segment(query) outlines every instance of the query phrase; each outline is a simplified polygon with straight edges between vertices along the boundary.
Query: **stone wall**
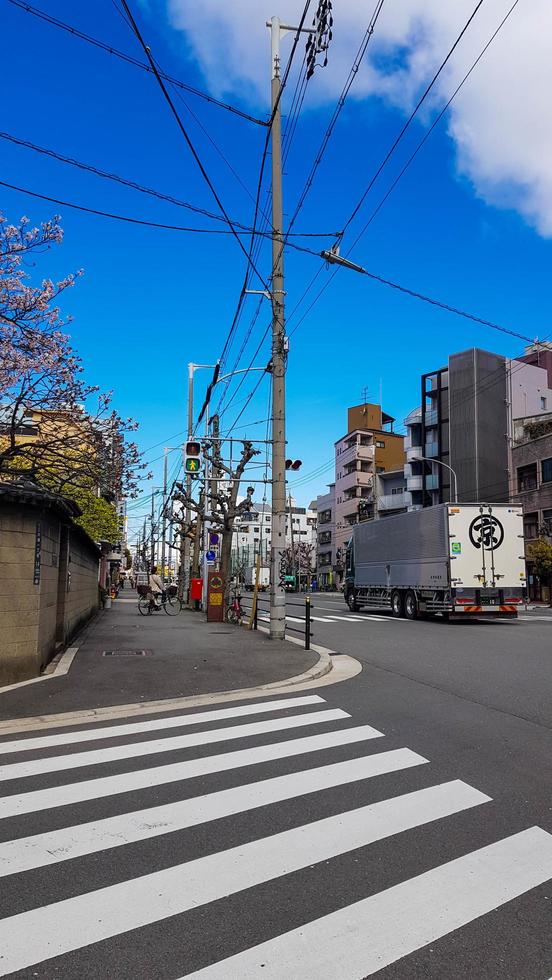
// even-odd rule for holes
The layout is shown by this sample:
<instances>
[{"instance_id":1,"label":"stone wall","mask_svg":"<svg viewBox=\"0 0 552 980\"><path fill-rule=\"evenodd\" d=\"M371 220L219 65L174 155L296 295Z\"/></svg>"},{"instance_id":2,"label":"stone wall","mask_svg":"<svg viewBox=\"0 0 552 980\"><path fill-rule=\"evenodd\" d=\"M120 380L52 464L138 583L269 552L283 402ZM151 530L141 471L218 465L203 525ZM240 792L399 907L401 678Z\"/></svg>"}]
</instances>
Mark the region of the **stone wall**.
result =
<instances>
[{"instance_id":1,"label":"stone wall","mask_svg":"<svg viewBox=\"0 0 552 980\"><path fill-rule=\"evenodd\" d=\"M37 676L58 649L62 647L98 607L98 571L99 549L72 520L77 509L69 502L38 490L0 485L0 686Z\"/></svg>"}]
</instances>

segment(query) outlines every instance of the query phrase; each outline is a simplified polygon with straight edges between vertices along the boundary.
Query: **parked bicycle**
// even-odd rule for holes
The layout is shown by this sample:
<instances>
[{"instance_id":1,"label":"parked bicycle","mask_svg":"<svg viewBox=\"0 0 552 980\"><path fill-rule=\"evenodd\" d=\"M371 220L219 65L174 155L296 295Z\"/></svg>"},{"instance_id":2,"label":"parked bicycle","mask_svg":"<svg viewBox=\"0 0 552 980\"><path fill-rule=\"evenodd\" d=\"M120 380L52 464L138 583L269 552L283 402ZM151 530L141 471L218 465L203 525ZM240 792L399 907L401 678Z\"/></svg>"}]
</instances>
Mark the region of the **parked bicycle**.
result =
<instances>
[{"instance_id":1,"label":"parked bicycle","mask_svg":"<svg viewBox=\"0 0 552 980\"><path fill-rule=\"evenodd\" d=\"M227 610L227 621L232 624L240 626L245 615L245 611L241 605L241 597L239 594L235 594Z\"/></svg>"},{"instance_id":2,"label":"parked bicycle","mask_svg":"<svg viewBox=\"0 0 552 980\"><path fill-rule=\"evenodd\" d=\"M150 615L154 612L163 610L168 615L172 616L177 615L181 612L182 606L182 602L176 595L172 596L165 593L161 596L157 602L152 593L148 592L145 596L141 596L138 603L138 610L141 615Z\"/></svg>"}]
</instances>

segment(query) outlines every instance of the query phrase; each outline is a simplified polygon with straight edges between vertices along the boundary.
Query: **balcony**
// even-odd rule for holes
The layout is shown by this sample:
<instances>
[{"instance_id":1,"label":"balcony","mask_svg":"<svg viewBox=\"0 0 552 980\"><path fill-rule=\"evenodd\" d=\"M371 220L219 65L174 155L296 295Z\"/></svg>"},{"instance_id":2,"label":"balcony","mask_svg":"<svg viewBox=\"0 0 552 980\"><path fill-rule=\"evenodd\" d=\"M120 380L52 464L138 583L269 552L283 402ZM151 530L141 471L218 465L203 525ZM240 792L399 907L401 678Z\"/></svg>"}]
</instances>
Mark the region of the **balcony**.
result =
<instances>
[{"instance_id":1,"label":"balcony","mask_svg":"<svg viewBox=\"0 0 552 980\"><path fill-rule=\"evenodd\" d=\"M423 476L421 475L407 476L407 491L423 490Z\"/></svg>"},{"instance_id":2,"label":"balcony","mask_svg":"<svg viewBox=\"0 0 552 980\"><path fill-rule=\"evenodd\" d=\"M430 474L426 476L426 490L439 490L439 476L436 474Z\"/></svg>"},{"instance_id":3,"label":"balcony","mask_svg":"<svg viewBox=\"0 0 552 980\"><path fill-rule=\"evenodd\" d=\"M365 446L354 443L351 447L344 450L336 459L336 463L342 467L355 460L370 460L374 459L375 447L372 445Z\"/></svg>"},{"instance_id":4,"label":"balcony","mask_svg":"<svg viewBox=\"0 0 552 980\"><path fill-rule=\"evenodd\" d=\"M378 509L381 511L385 511L405 508L411 501L410 495L403 491L403 492L395 494L389 494L383 495L378 498Z\"/></svg>"},{"instance_id":5,"label":"balcony","mask_svg":"<svg viewBox=\"0 0 552 980\"><path fill-rule=\"evenodd\" d=\"M422 446L409 446L406 450L406 458L407 462L412 462L415 458L419 458L424 455Z\"/></svg>"}]
</instances>

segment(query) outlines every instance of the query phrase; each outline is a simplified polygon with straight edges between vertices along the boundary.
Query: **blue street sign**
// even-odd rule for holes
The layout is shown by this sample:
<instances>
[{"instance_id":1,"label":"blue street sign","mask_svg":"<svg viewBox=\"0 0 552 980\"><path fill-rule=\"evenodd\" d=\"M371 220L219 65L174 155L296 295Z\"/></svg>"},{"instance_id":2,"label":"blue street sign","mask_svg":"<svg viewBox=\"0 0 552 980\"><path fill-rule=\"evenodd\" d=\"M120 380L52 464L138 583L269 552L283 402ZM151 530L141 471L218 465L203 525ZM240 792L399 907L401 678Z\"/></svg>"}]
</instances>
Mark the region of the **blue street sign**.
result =
<instances>
[{"instance_id":1,"label":"blue street sign","mask_svg":"<svg viewBox=\"0 0 552 980\"><path fill-rule=\"evenodd\" d=\"M215 532L210 532L209 536L210 544L213 545L217 545L219 542L219 534Z\"/></svg>"},{"instance_id":2,"label":"blue street sign","mask_svg":"<svg viewBox=\"0 0 552 980\"><path fill-rule=\"evenodd\" d=\"M206 559L208 562L212 562L216 560L216 555L215 551L211 550L208 550L206 554Z\"/></svg>"}]
</instances>

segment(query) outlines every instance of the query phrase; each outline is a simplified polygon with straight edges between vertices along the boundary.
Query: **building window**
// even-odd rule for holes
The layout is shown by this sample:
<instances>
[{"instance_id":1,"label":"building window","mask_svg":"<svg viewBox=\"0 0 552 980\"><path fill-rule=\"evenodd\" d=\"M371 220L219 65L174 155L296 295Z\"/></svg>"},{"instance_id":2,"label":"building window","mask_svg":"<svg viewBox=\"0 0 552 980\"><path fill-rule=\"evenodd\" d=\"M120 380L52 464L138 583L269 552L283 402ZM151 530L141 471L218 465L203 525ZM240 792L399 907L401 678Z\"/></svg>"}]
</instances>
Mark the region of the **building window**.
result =
<instances>
[{"instance_id":1,"label":"building window","mask_svg":"<svg viewBox=\"0 0 552 980\"><path fill-rule=\"evenodd\" d=\"M391 494L394 495L401 494L403 493L403 489L402 487L398 487L396 488L392 488L391 490Z\"/></svg>"},{"instance_id":2,"label":"building window","mask_svg":"<svg viewBox=\"0 0 552 980\"><path fill-rule=\"evenodd\" d=\"M541 395L540 402L541 410L545 411L547 408L547 401L546 397L542 396Z\"/></svg>"},{"instance_id":3,"label":"building window","mask_svg":"<svg viewBox=\"0 0 552 980\"><path fill-rule=\"evenodd\" d=\"M385 467L381 466L377 466L376 469L376 473L381 473L385 472Z\"/></svg>"},{"instance_id":4,"label":"building window","mask_svg":"<svg viewBox=\"0 0 552 980\"><path fill-rule=\"evenodd\" d=\"M254 533L258 533L260 532L260 528L258 527L254 527L253 529Z\"/></svg>"},{"instance_id":5,"label":"building window","mask_svg":"<svg viewBox=\"0 0 552 980\"><path fill-rule=\"evenodd\" d=\"M545 509L542 513L542 521L543 529L544 533L548 536L552 536L552 509Z\"/></svg>"},{"instance_id":6,"label":"building window","mask_svg":"<svg viewBox=\"0 0 552 980\"><path fill-rule=\"evenodd\" d=\"M542 482L545 483L552 482L552 457L542 460Z\"/></svg>"},{"instance_id":7,"label":"building window","mask_svg":"<svg viewBox=\"0 0 552 980\"><path fill-rule=\"evenodd\" d=\"M518 467L517 471L518 479L518 491L522 492L536 489L537 485L537 467L535 463L521 467Z\"/></svg>"},{"instance_id":8,"label":"building window","mask_svg":"<svg viewBox=\"0 0 552 980\"><path fill-rule=\"evenodd\" d=\"M377 441L376 444L376 448L383 449L385 448L385 442L383 441Z\"/></svg>"},{"instance_id":9,"label":"building window","mask_svg":"<svg viewBox=\"0 0 552 980\"><path fill-rule=\"evenodd\" d=\"M524 535L526 539L535 539L538 535L538 513L525 514L523 518L524 530Z\"/></svg>"}]
</instances>

